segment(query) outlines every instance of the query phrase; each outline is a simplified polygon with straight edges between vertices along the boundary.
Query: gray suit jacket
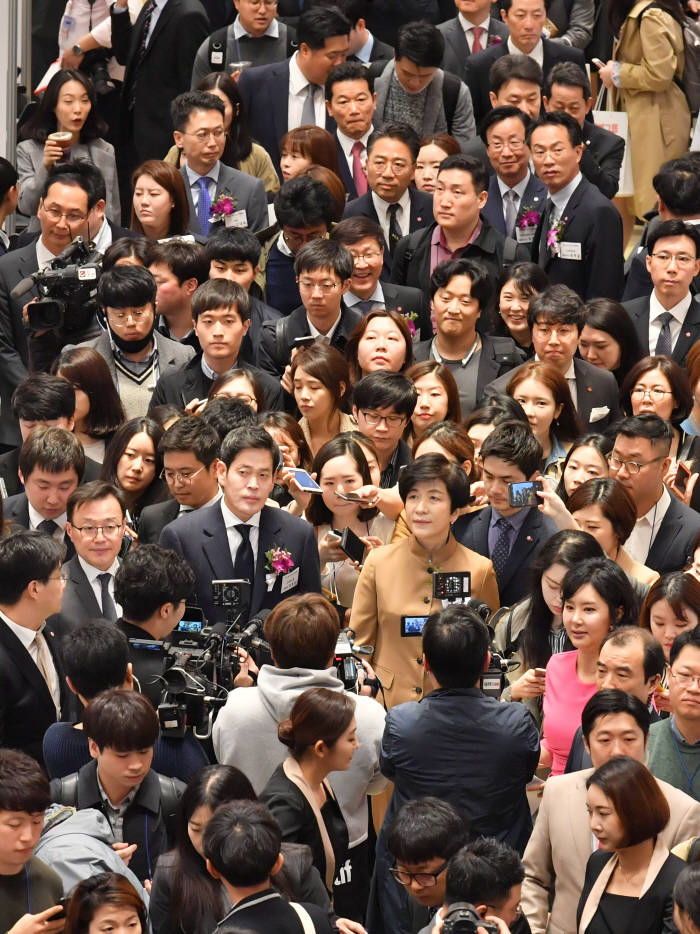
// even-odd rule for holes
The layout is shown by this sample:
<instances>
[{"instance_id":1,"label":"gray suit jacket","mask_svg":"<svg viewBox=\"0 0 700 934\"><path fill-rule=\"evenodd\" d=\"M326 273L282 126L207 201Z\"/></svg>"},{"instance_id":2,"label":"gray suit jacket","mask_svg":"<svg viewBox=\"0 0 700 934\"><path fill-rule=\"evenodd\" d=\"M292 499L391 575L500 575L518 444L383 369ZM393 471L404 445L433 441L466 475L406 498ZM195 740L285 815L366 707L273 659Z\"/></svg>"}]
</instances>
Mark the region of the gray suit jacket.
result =
<instances>
[{"instance_id":1,"label":"gray suit jacket","mask_svg":"<svg viewBox=\"0 0 700 934\"><path fill-rule=\"evenodd\" d=\"M442 64L442 68L458 76L464 82L466 78L466 62L470 52L465 33L459 18L456 17L445 22L438 24L438 28L442 33L445 39L445 49ZM509 35L507 26L501 20L491 17L486 41L484 47L505 42Z\"/></svg>"},{"instance_id":2,"label":"gray suit jacket","mask_svg":"<svg viewBox=\"0 0 700 934\"><path fill-rule=\"evenodd\" d=\"M220 168L216 191L217 199L225 190L236 198L235 210L246 210L248 227L251 231L257 231L268 227L268 217L267 200L264 184L261 180L229 166L219 162ZM203 233L200 228L196 210L192 198L192 194L186 169L184 165L180 170L184 180L190 214L189 232L195 234Z\"/></svg>"},{"instance_id":3,"label":"gray suit jacket","mask_svg":"<svg viewBox=\"0 0 700 934\"><path fill-rule=\"evenodd\" d=\"M436 132L445 132L447 127L443 97L443 70L438 69L428 87L421 127L414 127L420 136ZM451 133L463 147L476 133L474 117L470 93L466 85L462 84L459 94L452 123ZM390 61L380 75L375 79L374 88L377 95L377 103L374 124L378 126L387 121L384 115L391 80L394 70L394 62Z\"/></svg>"}]
</instances>

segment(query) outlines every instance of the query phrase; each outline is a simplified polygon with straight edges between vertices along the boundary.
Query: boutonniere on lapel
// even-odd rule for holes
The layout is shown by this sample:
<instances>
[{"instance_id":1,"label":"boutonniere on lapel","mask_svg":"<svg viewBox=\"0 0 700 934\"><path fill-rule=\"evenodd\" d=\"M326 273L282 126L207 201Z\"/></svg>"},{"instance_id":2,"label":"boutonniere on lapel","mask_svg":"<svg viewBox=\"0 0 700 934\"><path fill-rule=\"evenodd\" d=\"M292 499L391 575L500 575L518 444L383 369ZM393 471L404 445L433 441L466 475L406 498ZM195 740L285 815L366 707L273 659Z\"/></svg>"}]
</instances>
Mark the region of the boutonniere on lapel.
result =
<instances>
[{"instance_id":1,"label":"boutonniere on lapel","mask_svg":"<svg viewBox=\"0 0 700 934\"><path fill-rule=\"evenodd\" d=\"M265 552L266 562L265 568L266 572L266 582L268 592L272 590L279 575L287 575L295 568L295 564L293 560L290 552L274 544L273 547Z\"/></svg>"},{"instance_id":2,"label":"boutonniere on lapel","mask_svg":"<svg viewBox=\"0 0 700 934\"><path fill-rule=\"evenodd\" d=\"M552 224L548 230L547 235L547 245L551 256L555 257L559 256L560 252L559 242L561 242L565 226L569 218L565 217L559 219L557 222Z\"/></svg>"},{"instance_id":3,"label":"boutonniere on lapel","mask_svg":"<svg viewBox=\"0 0 700 934\"><path fill-rule=\"evenodd\" d=\"M210 207L210 219L212 223L224 222L225 226L236 226L234 221L237 198L226 190L223 190L215 201Z\"/></svg>"},{"instance_id":4,"label":"boutonniere on lapel","mask_svg":"<svg viewBox=\"0 0 700 934\"><path fill-rule=\"evenodd\" d=\"M497 35L489 36L487 43L487 47L493 46L502 44L502 40L501 36Z\"/></svg>"},{"instance_id":5,"label":"boutonniere on lapel","mask_svg":"<svg viewBox=\"0 0 700 934\"><path fill-rule=\"evenodd\" d=\"M401 313L401 315L405 321L408 327L412 337L415 340L417 334L417 330L415 324L418 319L418 314L413 311Z\"/></svg>"},{"instance_id":6,"label":"boutonniere on lapel","mask_svg":"<svg viewBox=\"0 0 700 934\"><path fill-rule=\"evenodd\" d=\"M540 212L532 205L524 205L518 218L517 222L517 226L520 230L532 227L534 228L538 225L540 217Z\"/></svg>"}]
</instances>

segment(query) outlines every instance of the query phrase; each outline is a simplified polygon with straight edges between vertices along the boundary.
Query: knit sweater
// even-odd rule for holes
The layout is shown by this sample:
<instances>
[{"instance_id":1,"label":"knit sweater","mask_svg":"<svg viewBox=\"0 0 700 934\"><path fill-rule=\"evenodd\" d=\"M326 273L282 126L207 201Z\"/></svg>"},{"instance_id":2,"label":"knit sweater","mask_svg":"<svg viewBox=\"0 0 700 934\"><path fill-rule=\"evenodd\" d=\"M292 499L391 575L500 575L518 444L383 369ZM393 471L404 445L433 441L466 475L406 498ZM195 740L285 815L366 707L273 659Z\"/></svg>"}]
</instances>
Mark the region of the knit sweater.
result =
<instances>
[{"instance_id":1,"label":"knit sweater","mask_svg":"<svg viewBox=\"0 0 700 934\"><path fill-rule=\"evenodd\" d=\"M56 905L63 894L63 884L56 872L40 860L33 857L19 873L14 875L0 875L0 931L8 931L26 913L36 914Z\"/></svg>"},{"instance_id":2,"label":"knit sweater","mask_svg":"<svg viewBox=\"0 0 700 934\"><path fill-rule=\"evenodd\" d=\"M673 728L673 717L651 724L648 752L648 767L655 777L665 781L693 797L696 801L700 801L700 743L690 744L679 733L677 727Z\"/></svg>"}]
</instances>

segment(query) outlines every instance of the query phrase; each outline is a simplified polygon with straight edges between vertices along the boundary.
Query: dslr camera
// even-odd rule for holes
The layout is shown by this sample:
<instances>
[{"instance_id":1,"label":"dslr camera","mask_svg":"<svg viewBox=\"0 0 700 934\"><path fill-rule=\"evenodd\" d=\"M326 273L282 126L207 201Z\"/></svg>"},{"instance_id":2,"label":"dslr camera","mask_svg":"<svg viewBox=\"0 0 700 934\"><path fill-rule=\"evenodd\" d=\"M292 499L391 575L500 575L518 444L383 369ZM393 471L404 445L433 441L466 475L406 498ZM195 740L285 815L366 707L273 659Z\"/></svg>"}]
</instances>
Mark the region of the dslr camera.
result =
<instances>
[{"instance_id":1,"label":"dslr camera","mask_svg":"<svg viewBox=\"0 0 700 934\"><path fill-rule=\"evenodd\" d=\"M499 934L499 926L491 922L487 922L480 917L473 905L465 902L456 902L448 907L443 919L443 934L477 934L479 927L489 934Z\"/></svg>"}]
</instances>

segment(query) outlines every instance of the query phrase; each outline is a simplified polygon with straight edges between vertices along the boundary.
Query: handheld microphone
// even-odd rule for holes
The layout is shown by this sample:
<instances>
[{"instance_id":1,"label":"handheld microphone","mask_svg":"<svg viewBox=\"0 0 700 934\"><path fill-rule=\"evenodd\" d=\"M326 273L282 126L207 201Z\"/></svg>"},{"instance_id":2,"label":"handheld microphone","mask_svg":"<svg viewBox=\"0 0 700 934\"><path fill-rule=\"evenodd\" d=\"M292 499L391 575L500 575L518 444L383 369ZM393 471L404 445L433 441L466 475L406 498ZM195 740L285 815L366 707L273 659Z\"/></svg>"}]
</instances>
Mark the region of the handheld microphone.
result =
<instances>
[{"instance_id":1,"label":"handheld microphone","mask_svg":"<svg viewBox=\"0 0 700 934\"><path fill-rule=\"evenodd\" d=\"M10 293L10 297L14 299L19 299L35 287L34 278L30 276L24 278L14 287Z\"/></svg>"},{"instance_id":2,"label":"handheld microphone","mask_svg":"<svg viewBox=\"0 0 700 934\"><path fill-rule=\"evenodd\" d=\"M213 661L218 651L226 636L228 629L228 623L222 622L214 625L210 631L202 660L205 662Z\"/></svg>"}]
</instances>

